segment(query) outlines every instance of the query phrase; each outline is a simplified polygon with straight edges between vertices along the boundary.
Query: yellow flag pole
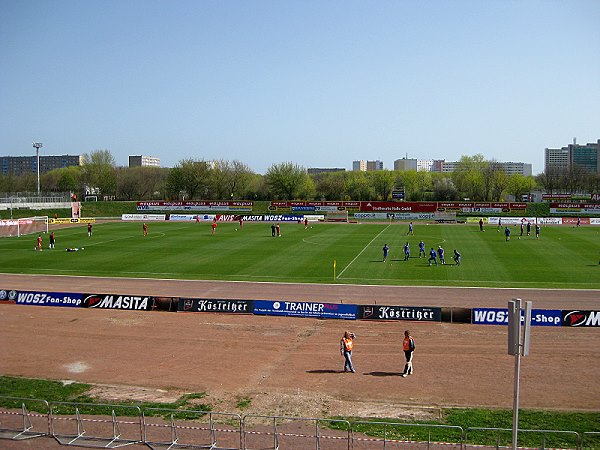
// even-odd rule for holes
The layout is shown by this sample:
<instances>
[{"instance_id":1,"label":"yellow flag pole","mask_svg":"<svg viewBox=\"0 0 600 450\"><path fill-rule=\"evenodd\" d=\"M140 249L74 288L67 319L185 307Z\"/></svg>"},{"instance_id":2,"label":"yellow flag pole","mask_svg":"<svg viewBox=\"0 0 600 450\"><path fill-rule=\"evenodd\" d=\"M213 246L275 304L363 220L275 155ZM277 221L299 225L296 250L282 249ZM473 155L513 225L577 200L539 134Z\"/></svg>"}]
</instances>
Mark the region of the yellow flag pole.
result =
<instances>
[{"instance_id":1,"label":"yellow flag pole","mask_svg":"<svg viewBox=\"0 0 600 450\"><path fill-rule=\"evenodd\" d=\"M336 274L336 261L334 258L333 267L333 278L335 282Z\"/></svg>"}]
</instances>

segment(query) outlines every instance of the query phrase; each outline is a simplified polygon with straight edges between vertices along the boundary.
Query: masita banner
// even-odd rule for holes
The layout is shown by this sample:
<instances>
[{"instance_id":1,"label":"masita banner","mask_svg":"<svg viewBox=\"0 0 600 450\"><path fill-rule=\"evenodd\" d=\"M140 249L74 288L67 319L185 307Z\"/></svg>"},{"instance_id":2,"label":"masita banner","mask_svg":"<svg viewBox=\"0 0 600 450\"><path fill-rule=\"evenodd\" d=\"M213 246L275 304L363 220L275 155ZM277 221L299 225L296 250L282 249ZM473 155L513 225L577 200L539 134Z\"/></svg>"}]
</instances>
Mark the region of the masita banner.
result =
<instances>
[{"instance_id":1,"label":"masita banner","mask_svg":"<svg viewBox=\"0 0 600 450\"><path fill-rule=\"evenodd\" d=\"M153 309L154 301L154 297L144 296L111 295L104 294L85 294L83 301L83 307L89 308L110 309L137 310L149 310Z\"/></svg>"},{"instance_id":2,"label":"masita banner","mask_svg":"<svg viewBox=\"0 0 600 450\"><path fill-rule=\"evenodd\" d=\"M253 314L253 300L238 300L216 299L186 298L179 298L178 312L208 312L221 313L244 314Z\"/></svg>"},{"instance_id":3,"label":"masita banner","mask_svg":"<svg viewBox=\"0 0 600 450\"><path fill-rule=\"evenodd\" d=\"M253 312L257 315L271 315L297 317L307 317L327 319L336 319L355 320L357 316L357 305L336 304L307 302L273 301L255 300Z\"/></svg>"},{"instance_id":4,"label":"masita banner","mask_svg":"<svg viewBox=\"0 0 600 450\"><path fill-rule=\"evenodd\" d=\"M424 321L441 322L441 308L433 307L392 306L376 305L361 305L359 309L358 317L361 319L374 320L397 320L420 321Z\"/></svg>"}]
</instances>

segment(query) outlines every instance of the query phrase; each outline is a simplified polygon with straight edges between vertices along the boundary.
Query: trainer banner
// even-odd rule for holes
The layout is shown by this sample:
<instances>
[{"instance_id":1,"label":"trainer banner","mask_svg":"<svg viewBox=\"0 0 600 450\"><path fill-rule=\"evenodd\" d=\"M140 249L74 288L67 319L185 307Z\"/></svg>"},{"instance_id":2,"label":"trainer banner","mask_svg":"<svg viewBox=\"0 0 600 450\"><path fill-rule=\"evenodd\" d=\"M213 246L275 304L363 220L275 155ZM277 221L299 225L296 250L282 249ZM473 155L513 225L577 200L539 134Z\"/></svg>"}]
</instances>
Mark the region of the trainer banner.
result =
<instances>
[{"instance_id":1,"label":"trainer banner","mask_svg":"<svg viewBox=\"0 0 600 450\"><path fill-rule=\"evenodd\" d=\"M442 313L441 308L435 307L422 307L400 306L368 305L359 305L359 311L358 318L368 320L396 320L419 321L424 321L441 322Z\"/></svg>"},{"instance_id":2,"label":"trainer banner","mask_svg":"<svg viewBox=\"0 0 600 450\"><path fill-rule=\"evenodd\" d=\"M345 304L318 303L310 302L272 301L255 300L253 312L256 315L268 315L330 319L335 319L356 320L357 316L357 305Z\"/></svg>"},{"instance_id":3,"label":"trainer banner","mask_svg":"<svg viewBox=\"0 0 600 450\"><path fill-rule=\"evenodd\" d=\"M495 325L508 325L508 308L472 308L472 324ZM532 309L531 325L536 326L561 326L562 322L562 310L557 310ZM521 317L521 321L524 322L524 317L522 312Z\"/></svg>"},{"instance_id":4,"label":"trainer banner","mask_svg":"<svg viewBox=\"0 0 600 450\"><path fill-rule=\"evenodd\" d=\"M252 314L254 308L252 300L238 300L216 299L186 298L179 298L178 312L210 312L221 313L244 314Z\"/></svg>"},{"instance_id":5,"label":"trainer banner","mask_svg":"<svg viewBox=\"0 0 600 450\"><path fill-rule=\"evenodd\" d=\"M580 310L562 310L562 322L564 326L575 327L600 327L600 311Z\"/></svg>"},{"instance_id":6,"label":"trainer banner","mask_svg":"<svg viewBox=\"0 0 600 450\"><path fill-rule=\"evenodd\" d=\"M244 212L242 211L252 212L253 201L170 201L141 201L136 203L136 209L139 211L237 211Z\"/></svg>"},{"instance_id":7,"label":"trainer banner","mask_svg":"<svg viewBox=\"0 0 600 450\"><path fill-rule=\"evenodd\" d=\"M83 294L69 293L65 293L30 291L18 291L16 297L16 304L26 305L41 306L79 307L82 305Z\"/></svg>"},{"instance_id":8,"label":"trainer banner","mask_svg":"<svg viewBox=\"0 0 600 450\"><path fill-rule=\"evenodd\" d=\"M83 301L83 307L89 308L110 309L137 310L151 310L154 303L154 297L144 296L111 295L103 294L86 294Z\"/></svg>"}]
</instances>

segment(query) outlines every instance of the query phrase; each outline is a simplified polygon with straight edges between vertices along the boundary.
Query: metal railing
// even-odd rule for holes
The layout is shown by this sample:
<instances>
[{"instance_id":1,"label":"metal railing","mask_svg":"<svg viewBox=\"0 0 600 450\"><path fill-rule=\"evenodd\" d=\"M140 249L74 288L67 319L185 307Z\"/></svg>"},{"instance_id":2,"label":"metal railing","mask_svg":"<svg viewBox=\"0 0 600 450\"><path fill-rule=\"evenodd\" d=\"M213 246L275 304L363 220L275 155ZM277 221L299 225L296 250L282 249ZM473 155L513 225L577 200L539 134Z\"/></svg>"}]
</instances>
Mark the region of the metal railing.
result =
<instances>
[{"instance_id":1,"label":"metal railing","mask_svg":"<svg viewBox=\"0 0 600 450\"><path fill-rule=\"evenodd\" d=\"M0 409L0 439L22 440L49 437L64 445L100 448L113 448L138 444L154 449L191 449L210 448L216 450L284 449L289 447L322 450L340 450L410 448L456 448L465 449L485 446L498 449L511 447L512 428L469 427L465 429L460 426L377 421L354 421L331 419L227 413L116 405L60 402L12 397L0 397L3 405ZM578 433L573 431L518 429L519 436L533 435L538 437L535 448L566 448L579 450L600 449L600 431Z\"/></svg>"}]
</instances>

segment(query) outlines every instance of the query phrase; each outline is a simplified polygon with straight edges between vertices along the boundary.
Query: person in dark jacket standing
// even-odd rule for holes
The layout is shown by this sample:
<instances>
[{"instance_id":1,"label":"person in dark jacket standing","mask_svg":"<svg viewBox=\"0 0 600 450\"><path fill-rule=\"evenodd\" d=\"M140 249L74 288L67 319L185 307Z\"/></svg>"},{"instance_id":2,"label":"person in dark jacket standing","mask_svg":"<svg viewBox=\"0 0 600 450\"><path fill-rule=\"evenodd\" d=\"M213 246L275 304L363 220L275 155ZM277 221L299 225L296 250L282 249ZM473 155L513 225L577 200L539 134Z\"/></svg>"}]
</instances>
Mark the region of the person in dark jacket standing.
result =
<instances>
[{"instance_id":1,"label":"person in dark jacket standing","mask_svg":"<svg viewBox=\"0 0 600 450\"><path fill-rule=\"evenodd\" d=\"M410 336L409 329L404 332L403 346L403 350L405 355L406 363L403 372L401 376L404 377L413 373L413 368L412 364L413 354L415 347L414 339Z\"/></svg>"}]
</instances>

